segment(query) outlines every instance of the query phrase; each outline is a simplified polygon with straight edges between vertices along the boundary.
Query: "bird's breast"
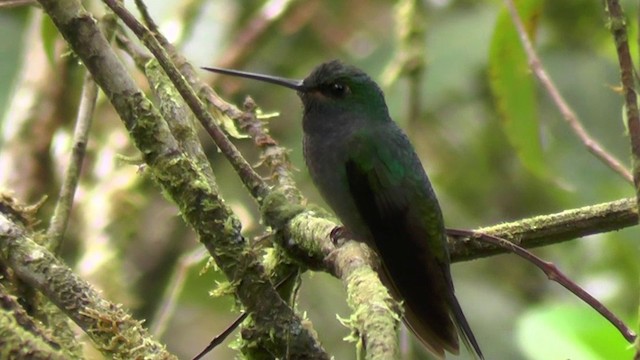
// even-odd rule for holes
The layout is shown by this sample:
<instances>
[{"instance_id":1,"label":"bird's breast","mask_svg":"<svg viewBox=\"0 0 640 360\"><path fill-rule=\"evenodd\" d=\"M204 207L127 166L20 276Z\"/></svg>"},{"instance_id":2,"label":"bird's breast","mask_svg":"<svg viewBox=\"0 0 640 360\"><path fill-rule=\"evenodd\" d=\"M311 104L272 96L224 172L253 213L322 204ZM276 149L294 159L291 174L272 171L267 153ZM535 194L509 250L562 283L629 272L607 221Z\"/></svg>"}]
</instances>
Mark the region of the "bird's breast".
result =
<instances>
[{"instance_id":1,"label":"bird's breast","mask_svg":"<svg viewBox=\"0 0 640 360\"><path fill-rule=\"evenodd\" d=\"M368 241L371 237L369 230L361 218L349 188L346 172L346 165L348 153L346 146L348 139L304 135L303 140L303 148L305 161L311 178L323 199L334 212L343 224L356 238L355 240Z\"/></svg>"}]
</instances>

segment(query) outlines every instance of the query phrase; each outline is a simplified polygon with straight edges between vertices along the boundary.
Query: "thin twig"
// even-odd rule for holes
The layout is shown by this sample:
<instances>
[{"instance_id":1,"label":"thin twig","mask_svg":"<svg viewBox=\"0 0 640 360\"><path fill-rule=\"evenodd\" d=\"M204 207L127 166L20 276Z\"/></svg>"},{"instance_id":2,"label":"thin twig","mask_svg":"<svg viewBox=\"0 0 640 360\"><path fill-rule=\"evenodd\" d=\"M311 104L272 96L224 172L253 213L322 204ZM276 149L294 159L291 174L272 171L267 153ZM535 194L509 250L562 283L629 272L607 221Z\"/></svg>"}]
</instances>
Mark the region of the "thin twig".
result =
<instances>
[{"instance_id":1,"label":"thin twig","mask_svg":"<svg viewBox=\"0 0 640 360\"><path fill-rule=\"evenodd\" d=\"M147 47L158 61L173 83L178 91L197 118L242 179L243 183L255 198L263 198L269 191L268 185L262 179L253 169L216 123L185 79L173 64L168 55L155 36L126 9L117 0L103 0Z\"/></svg>"},{"instance_id":2,"label":"thin twig","mask_svg":"<svg viewBox=\"0 0 640 360\"><path fill-rule=\"evenodd\" d=\"M170 58L166 51L159 42L157 37L153 34L116 0L104 0L108 7L112 9L144 44L150 50L187 104L240 176L244 184L255 199L263 199L270 194L269 186L253 169L214 121L213 117L206 111L202 103ZM259 336L258 332L262 331L270 335L264 337L269 342L264 344L265 350L283 354L291 351L295 357L303 353L310 358L325 359L329 357L312 332L300 325L301 320L285 302L276 294L277 298L273 296L271 284L265 283L255 287L262 290L271 298L261 303L269 303L271 309L268 315L264 312L251 309L256 312L257 323L262 325L255 334ZM251 261L247 266L246 271L231 273L231 266L226 267L227 276L231 278L240 274L250 276L261 277L263 268L258 263ZM246 292L239 291L240 299L250 305L258 305L255 298L249 299ZM218 256L218 249L213 248L213 244L206 244L214 257ZM247 290L252 278L249 281L240 282L239 288ZM295 333L291 332L292 327L297 329ZM244 254L246 259L250 254ZM242 259L236 260L242 264ZM215 206L208 209L215 210Z\"/></svg>"},{"instance_id":3,"label":"thin twig","mask_svg":"<svg viewBox=\"0 0 640 360\"><path fill-rule=\"evenodd\" d=\"M398 10L399 14L398 16L401 50L399 55L402 69L402 73L406 74L409 84L408 117L410 126L414 126L421 120L423 99L422 92L422 87L425 73L427 50L426 39L426 22L427 4L420 0L411 0L397 4L405 9L404 11Z\"/></svg>"},{"instance_id":4,"label":"thin twig","mask_svg":"<svg viewBox=\"0 0 640 360\"><path fill-rule=\"evenodd\" d=\"M54 253L58 253L63 241L73 203L75 192L78 184L87 146L89 133L97 100L98 92L98 87L93 78L90 72L87 71L83 81L83 87L74 131L72 152L69 161L69 165L65 173L58 200L48 229L46 234L49 243L49 247ZM113 37L117 23L117 19L111 14L107 14L101 20L102 31L110 41Z\"/></svg>"},{"instance_id":5,"label":"thin twig","mask_svg":"<svg viewBox=\"0 0 640 360\"><path fill-rule=\"evenodd\" d=\"M630 183L634 183L634 178L626 167L621 164L614 156L606 151L585 129L575 113L564 99L544 68L529 38L521 18L519 16L513 0L504 0L509 11L527 57L531 69L547 92L567 123L588 150L590 152Z\"/></svg>"},{"instance_id":6,"label":"thin twig","mask_svg":"<svg viewBox=\"0 0 640 360\"><path fill-rule=\"evenodd\" d=\"M294 168L289 159L289 150L279 145L277 141L270 136L268 127L265 127L263 122L256 114L257 106L252 98L247 98L243 104L244 112L236 120L238 126L252 138L255 144L261 151L260 163L267 166L271 172L271 178L276 181L277 185L287 196L288 200L293 203L300 204L306 201L296 185L293 177L290 171Z\"/></svg>"},{"instance_id":7,"label":"thin twig","mask_svg":"<svg viewBox=\"0 0 640 360\"><path fill-rule=\"evenodd\" d=\"M509 241L499 237L470 230L451 229L447 229L447 235L457 237L468 237L497 246L501 247L525 259L537 267L546 274L549 279L556 282L575 295L599 313L613 325L629 343L633 343L637 335L616 316L600 302L561 272L553 263L545 261L523 248Z\"/></svg>"},{"instance_id":8,"label":"thin twig","mask_svg":"<svg viewBox=\"0 0 640 360\"><path fill-rule=\"evenodd\" d=\"M49 243L49 247L54 253L58 253L64 237L73 203L75 193L79 180L88 141L88 136L92 121L98 93L98 88L89 72L87 72L84 79L83 88L73 138L73 146L68 167L66 171L52 218L46 234Z\"/></svg>"},{"instance_id":9,"label":"thin twig","mask_svg":"<svg viewBox=\"0 0 640 360\"><path fill-rule=\"evenodd\" d=\"M633 167L633 179L636 189L636 195L640 203L640 116L637 101L637 94L635 90L633 61L630 54L628 42L628 37L625 16L618 0L606 0L606 11L609 16L608 24L614 39L619 61L622 88L624 96L627 120L627 124L631 145L631 151Z\"/></svg>"},{"instance_id":10,"label":"thin twig","mask_svg":"<svg viewBox=\"0 0 640 360\"><path fill-rule=\"evenodd\" d=\"M245 312L240 315L222 332L213 338L209 344L199 353L195 356L194 356L192 360L198 360L200 359L216 347L223 343L234 330L248 317L248 313Z\"/></svg>"},{"instance_id":11,"label":"thin twig","mask_svg":"<svg viewBox=\"0 0 640 360\"><path fill-rule=\"evenodd\" d=\"M428 53L425 39L427 28L427 16L426 3L419 0L406 0L396 3L395 18L398 48L392 60L387 66L382 76L384 87L388 87L402 75L406 76L408 83L408 110L407 117L410 126L414 126L421 119L423 99L422 90L426 65L426 57Z\"/></svg>"},{"instance_id":12,"label":"thin twig","mask_svg":"<svg viewBox=\"0 0 640 360\"><path fill-rule=\"evenodd\" d=\"M164 292L160 305L152 318L153 320L149 328L151 333L157 338L161 338L166 330L168 324L175 311L178 298L183 288L189 270L193 265L198 263L206 257L206 250L201 246L194 250L182 255L175 265L175 268Z\"/></svg>"},{"instance_id":13,"label":"thin twig","mask_svg":"<svg viewBox=\"0 0 640 360\"><path fill-rule=\"evenodd\" d=\"M293 0L270 0L265 2L256 14L251 18L246 26L244 26L242 31L231 44L232 46L226 49L222 57L216 64L221 67L240 67L246 60L248 56L256 51L256 45L259 45L261 41L268 32L271 29L293 8L293 4L297 2L301 4L306 2Z\"/></svg>"},{"instance_id":14,"label":"thin twig","mask_svg":"<svg viewBox=\"0 0 640 360\"><path fill-rule=\"evenodd\" d=\"M635 187L636 201L640 207L640 116L637 101L637 94L635 90L634 73L635 73L629 49L625 16L618 0L607 0L605 4L605 10L609 17L608 25L613 36L619 61L621 80L625 103L627 127L629 133L633 171L633 178ZM636 351L633 359L640 359L640 344L635 342L634 346Z\"/></svg>"},{"instance_id":15,"label":"thin twig","mask_svg":"<svg viewBox=\"0 0 640 360\"><path fill-rule=\"evenodd\" d=\"M160 32L159 28L151 16L145 3L141 0L135 0L136 7L137 7L140 14L145 25L152 33L159 34Z\"/></svg>"},{"instance_id":16,"label":"thin twig","mask_svg":"<svg viewBox=\"0 0 640 360\"><path fill-rule=\"evenodd\" d=\"M216 335L204 349L198 354L192 359L194 360L202 359L201 358L223 342L248 316L250 314L247 312L243 312L229 325L220 334ZM294 271L279 281L275 286L276 289L279 289L286 282L292 279L299 271Z\"/></svg>"},{"instance_id":17,"label":"thin twig","mask_svg":"<svg viewBox=\"0 0 640 360\"><path fill-rule=\"evenodd\" d=\"M18 7L25 6L33 6L40 7L39 2L38 4L36 0L0 0L0 9L5 9Z\"/></svg>"}]
</instances>

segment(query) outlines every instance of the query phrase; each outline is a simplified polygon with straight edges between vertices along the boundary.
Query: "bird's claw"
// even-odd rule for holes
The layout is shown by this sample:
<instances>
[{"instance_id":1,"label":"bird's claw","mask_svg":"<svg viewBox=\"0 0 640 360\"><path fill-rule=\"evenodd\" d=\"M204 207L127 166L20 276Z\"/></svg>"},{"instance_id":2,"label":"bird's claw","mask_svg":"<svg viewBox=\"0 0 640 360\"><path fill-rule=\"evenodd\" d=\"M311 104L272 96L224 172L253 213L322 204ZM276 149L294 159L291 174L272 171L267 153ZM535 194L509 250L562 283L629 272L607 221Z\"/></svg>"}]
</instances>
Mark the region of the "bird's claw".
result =
<instances>
[{"instance_id":1,"label":"bird's claw","mask_svg":"<svg viewBox=\"0 0 640 360\"><path fill-rule=\"evenodd\" d=\"M336 247L340 247L347 239L352 238L352 236L350 232L343 226L335 226L331 231L329 236L331 241Z\"/></svg>"}]
</instances>

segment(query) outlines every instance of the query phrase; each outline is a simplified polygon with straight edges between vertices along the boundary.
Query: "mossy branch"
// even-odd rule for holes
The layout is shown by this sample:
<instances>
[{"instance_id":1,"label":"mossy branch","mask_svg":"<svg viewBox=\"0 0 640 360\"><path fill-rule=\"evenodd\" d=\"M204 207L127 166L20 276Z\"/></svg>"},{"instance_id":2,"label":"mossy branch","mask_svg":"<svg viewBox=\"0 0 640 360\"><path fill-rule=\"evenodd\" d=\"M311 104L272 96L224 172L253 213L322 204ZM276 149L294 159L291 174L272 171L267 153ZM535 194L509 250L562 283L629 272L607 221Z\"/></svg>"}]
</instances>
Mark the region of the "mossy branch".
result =
<instances>
[{"instance_id":1,"label":"mossy branch","mask_svg":"<svg viewBox=\"0 0 640 360\"><path fill-rule=\"evenodd\" d=\"M174 355L167 352L165 348L151 337L138 321L133 319L129 313L120 306L107 301L89 284L81 279L69 268L44 247L34 242L34 236L19 219L24 218L22 209L14 204L13 200L3 195L0 201L0 257L13 271L17 277L42 293L77 324L88 335L99 350L105 355L115 359L151 358L158 359L177 359ZM33 346L28 350L34 352L34 356L41 356L45 346L40 340L33 339ZM47 351L54 358L63 358L66 352L56 352ZM22 341L26 341L29 337L21 337Z\"/></svg>"},{"instance_id":2,"label":"mossy branch","mask_svg":"<svg viewBox=\"0 0 640 360\"><path fill-rule=\"evenodd\" d=\"M551 214L538 216L507 223L475 229L474 231L491 235L506 239L522 247L529 248L549 245L590 235L618 230L638 224L638 212L634 198L629 198L573 209ZM450 239L449 244L452 261L462 261L480 258L506 252L505 249L476 241L471 241L467 238Z\"/></svg>"},{"instance_id":3,"label":"mossy branch","mask_svg":"<svg viewBox=\"0 0 640 360\"><path fill-rule=\"evenodd\" d=\"M202 165L187 154L182 144L178 142L160 114L133 81L97 28L94 19L82 7L78 1L44 1L40 3L52 19L75 53L83 62L119 114L135 143L142 153L150 173L172 200L178 205L184 218L197 232L203 242L231 283L236 285L236 294L247 310L253 314L255 323L262 328L268 329L274 340L268 351L276 356L303 354L307 357L324 359L328 358L311 332L303 326L301 320L280 297L273 287L257 257L240 234L240 223L217 192L215 180L207 174ZM250 188L261 187L255 182ZM245 167L244 171L254 171Z\"/></svg>"},{"instance_id":4,"label":"mossy branch","mask_svg":"<svg viewBox=\"0 0 640 360\"><path fill-rule=\"evenodd\" d=\"M275 292L255 255L239 234L239 222L220 199L212 174L201 158L195 159L192 152L185 149L185 140L178 137L179 129L168 127L164 120L174 117L169 111L158 112L139 90L106 44L93 29L91 17L75 1L67 1L64 8L55 1L42 1L43 6L114 105L144 156L152 174L181 209L186 221L193 226L222 269L237 287L236 292L246 309L256 314L255 323L265 325L262 330L275 328L274 338L292 341L291 334L301 334L302 345L290 347L293 343L281 343L271 350L275 353L302 351L308 346L320 356L324 356L313 337L301 325L300 320ZM398 318L394 310L396 306L373 271L377 267L364 246L351 241L337 249L329 239L329 234L336 225L323 211L310 209L296 193L276 187L275 191L251 176L242 176L246 186L260 204L266 222L283 236L276 237L291 256L308 267L329 272L344 281L354 314L354 325L361 336L366 337L368 358L390 358L398 352L395 334ZM634 202L626 199L478 230L515 241L524 246L541 246L590 234L609 231L637 224L637 212ZM490 255L500 251L472 241L451 241L451 252L455 262ZM162 66L176 85L175 76L181 77L183 73L166 70L173 64L164 62ZM254 170L236 167L239 173L247 173ZM165 101L172 99L171 90L167 89ZM149 76L160 73L150 67ZM153 43L153 38L142 36L143 40ZM193 111L194 99L190 97L189 105ZM203 115L201 103L196 114ZM185 90L184 84L180 83L181 96ZM219 111L223 114L230 109L221 107ZM204 123L209 131L211 124Z\"/></svg>"},{"instance_id":5,"label":"mossy branch","mask_svg":"<svg viewBox=\"0 0 640 360\"><path fill-rule=\"evenodd\" d=\"M35 321L23 308L18 302L16 297L9 295L9 291L4 286L0 284L0 358L7 359L25 358L34 359L75 359L79 358L78 354L60 345L59 338L53 336L51 332L43 326L41 322Z\"/></svg>"}]
</instances>

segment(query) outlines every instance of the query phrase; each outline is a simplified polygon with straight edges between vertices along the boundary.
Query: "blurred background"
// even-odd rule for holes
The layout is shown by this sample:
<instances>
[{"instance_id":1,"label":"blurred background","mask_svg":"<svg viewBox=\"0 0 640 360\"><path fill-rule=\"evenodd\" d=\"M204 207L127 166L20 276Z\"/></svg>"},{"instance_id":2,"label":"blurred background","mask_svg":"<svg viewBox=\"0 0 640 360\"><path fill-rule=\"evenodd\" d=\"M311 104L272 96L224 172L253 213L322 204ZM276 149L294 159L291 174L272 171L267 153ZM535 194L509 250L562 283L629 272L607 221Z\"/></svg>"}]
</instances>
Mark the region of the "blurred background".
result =
<instances>
[{"instance_id":1,"label":"blurred background","mask_svg":"<svg viewBox=\"0 0 640 360\"><path fill-rule=\"evenodd\" d=\"M531 77L502 1L437 0L423 1L254 0L170 1L148 0L147 5L161 29L195 67L216 65L301 79L322 61L338 58L362 68L382 85L392 117L408 132L436 189L448 227L470 229L634 196L633 186L586 151L537 82ZM64 259L113 301L122 303L159 334L170 350L182 358L193 357L237 316L238 310L230 296L213 297L209 294L223 278L210 266L193 233L184 224L175 206L168 201L134 160L138 155L110 104L102 95L98 102L82 176L63 251ZM39 216L46 228L68 159L84 69L37 7L0 8L0 30L5 40L0 42L0 186L30 204L49 196ZM452 265L458 297L487 359L624 359L634 355L620 334L600 316L529 264L511 254ZM610 152L625 164L629 163L629 144L623 123L617 56L600 1L517 1L545 68L588 131ZM556 265L635 329L639 288L638 229L631 228L537 249L533 252ZM293 92L249 80L216 77L201 73L225 99L240 105L249 94L265 113L280 113L267 119L272 136L289 149L298 185L311 202L323 204L307 175L301 152L301 104ZM355 359L354 344L342 341L350 332L337 318L350 316L341 282L324 273L306 273L301 289L299 311L307 314L327 350L338 359ZM240 217L248 238L263 234L255 204L210 139L203 135L202 141L215 170L223 196ZM404 330L404 359L430 359ZM234 140L250 162L258 163L258 155L249 139ZM148 91L146 80L123 51L119 53L140 85ZM229 342L215 349L207 359L234 358ZM628 21L633 56L637 56L637 20ZM172 312L165 312L167 287L179 291ZM87 8L99 17L105 12L99 1L86 1ZM627 14L637 14L637 1L621 1ZM92 357L101 358L95 350L88 349ZM136 14L133 2L125 4ZM184 280L182 287L168 287Z\"/></svg>"}]
</instances>

